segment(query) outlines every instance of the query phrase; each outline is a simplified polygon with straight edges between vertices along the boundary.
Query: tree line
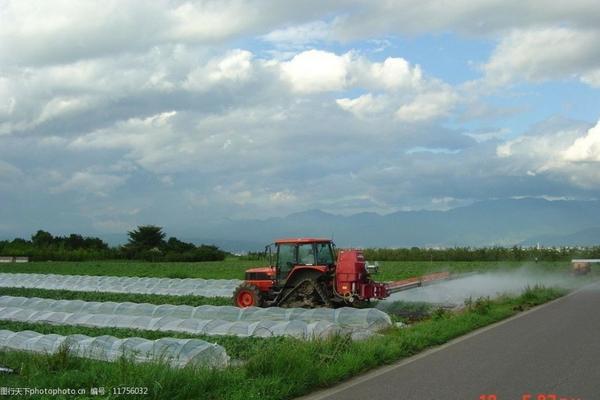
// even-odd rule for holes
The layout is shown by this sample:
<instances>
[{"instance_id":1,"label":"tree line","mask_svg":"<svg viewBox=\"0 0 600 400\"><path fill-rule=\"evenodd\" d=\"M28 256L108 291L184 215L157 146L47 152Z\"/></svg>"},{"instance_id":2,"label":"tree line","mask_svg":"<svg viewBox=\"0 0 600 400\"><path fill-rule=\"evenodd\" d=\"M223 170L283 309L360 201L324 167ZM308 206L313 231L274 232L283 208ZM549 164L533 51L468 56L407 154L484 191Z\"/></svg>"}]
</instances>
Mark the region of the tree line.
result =
<instances>
[{"instance_id":1,"label":"tree line","mask_svg":"<svg viewBox=\"0 0 600 400\"><path fill-rule=\"evenodd\" d=\"M593 258L600 259L600 246L582 247L550 247L544 248L513 246L509 247L492 246L494 247L478 247L426 248L413 247L409 248L364 248L363 252L367 260L372 261L569 261L575 258ZM249 252L241 258L252 261L266 260L264 252Z\"/></svg>"},{"instance_id":2,"label":"tree line","mask_svg":"<svg viewBox=\"0 0 600 400\"><path fill-rule=\"evenodd\" d=\"M98 237L87 237L77 234L71 234L67 236L54 236L48 232L39 230L31 236L31 240L16 238L11 241L0 241L0 256L28 256L33 261L74 261L120 259L155 261L185 261L189 262L202 261L219 261L224 259L228 253L212 245L197 245L185 242L173 237L167 238L161 227L151 225L139 226L134 230L128 232L128 242L121 246L111 247Z\"/></svg>"},{"instance_id":3,"label":"tree line","mask_svg":"<svg viewBox=\"0 0 600 400\"><path fill-rule=\"evenodd\" d=\"M478 248L468 247L460 247L433 249L413 247L409 248L373 248L364 250L365 258L369 260L386 261L565 261L577 258L600 258L600 246L584 247L550 247L544 248L515 246L511 247L503 247L495 246Z\"/></svg>"},{"instance_id":4,"label":"tree line","mask_svg":"<svg viewBox=\"0 0 600 400\"><path fill-rule=\"evenodd\" d=\"M100 238L71 234L67 236L54 236L48 232L39 229L29 240L18 238L11 241L0 241L0 256L27 256L34 261L70 261L124 259L154 261L220 261L230 254L212 245L196 245L182 241L173 236L168 238L160 226L144 225L128 232L128 242L121 246L111 247ZM582 247L550 247L544 248L515 246L511 247L492 246L494 247L458 247L433 249L416 247L406 248L370 248L364 249L365 258L372 261L564 261L576 258L600 258L600 246ZM255 261L264 260L264 252L248 252L242 259Z\"/></svg>"}]
</instances>

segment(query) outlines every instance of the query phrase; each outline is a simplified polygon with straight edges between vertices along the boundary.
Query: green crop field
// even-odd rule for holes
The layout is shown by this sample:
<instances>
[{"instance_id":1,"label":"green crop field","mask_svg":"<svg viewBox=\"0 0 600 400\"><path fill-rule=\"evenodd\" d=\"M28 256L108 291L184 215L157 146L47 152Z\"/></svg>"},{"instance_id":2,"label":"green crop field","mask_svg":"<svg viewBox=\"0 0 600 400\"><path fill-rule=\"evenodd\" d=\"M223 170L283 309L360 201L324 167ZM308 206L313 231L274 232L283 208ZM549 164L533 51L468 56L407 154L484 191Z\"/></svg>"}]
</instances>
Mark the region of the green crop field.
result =
<instances>
[{"instance_id":1,"label":"green crop field","mask_svg":"<svg viewBox=\"0 0 600 400\"><path fill-rule=\"evenodd\" d=\"M158 262L154 263L143 261L93 261L71 262L54 261L44 262L32 262L20 264L0 264L0 272L25 273L44 273L78 275L103 275L149 277L183 278L226 279L243 279L245 269L260 265L260 262L252 261L244 261L235 258L231 258L223 261L207 262Z\"/></svg>"},{"instance_id":2,"label":"green crop field","mask_svg":"<svg viewBox=\"0 0 600 400\"><path fill-rule=\"evenodd\" d=\"M245 270L249 268L267 265L261 261L250 261L233 258L224 261L206 262L159 262L155 263L140 261L93 261L71 262L34 262L19 264L0 264L0 272L23 273L43 273L81 275L101 275L178 278L229 279L243 279ZM421 261L388 261L380 263L379 273L373 277L377 280L387 281L406 278L418 275L441 271L448 271L454 273L463 273L475 271L482 272L501 269L514 269L522 267L542 268L547 270L566 271L569 267L569 263L564 261L531 263L517 262L483 262L439 261L435 262Z\"/></svg>"}]
</instances>

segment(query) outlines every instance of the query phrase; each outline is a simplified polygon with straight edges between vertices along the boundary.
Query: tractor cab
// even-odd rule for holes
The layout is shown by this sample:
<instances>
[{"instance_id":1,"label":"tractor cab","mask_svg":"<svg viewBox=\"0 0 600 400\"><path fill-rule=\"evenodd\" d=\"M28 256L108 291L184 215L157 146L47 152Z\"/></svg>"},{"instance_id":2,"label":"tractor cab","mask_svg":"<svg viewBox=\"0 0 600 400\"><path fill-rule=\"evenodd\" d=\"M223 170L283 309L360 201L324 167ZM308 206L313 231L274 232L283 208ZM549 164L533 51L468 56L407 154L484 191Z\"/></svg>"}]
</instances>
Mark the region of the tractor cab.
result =
<instances>
[{"instance_id":1,"label":"tractor cab","mask_svg":"<svg viewBox=\"0 0 600 400\"><path fill-rule=\"evenodd\" d=\"M291 302L291 289L306 281L305 286L313 286L318 283L320 293L327 290L324 278L332 273L335 267L335 257L334 244L330 239L314 238L296 238L292 239L280 239L265 248L265 252L269 262L269 266L249 269L246 271L245 282L237 288L234 294L234 304L241 307L268 305L274 302L281 303L284 298ZM308 287L304 289L305 293L311 291ZM298 306L307 305L302 301ZM299 296L293 296L295 300Z\"/></svg>"},{"instance_id":2,"label":"tractor cab","mask_svg":"<svg viewBox=\"0 0 600 400\"><path fill-rule=\"evenodd\" d=\"M293 275L292 271L296 272L296 269L314 269L324 272L334 266L335 262L332 241L325 239L312 239L282 239L267 247L267 251L271 267L274 268L277 284L283 284Z\"/></svg>"}]
</instances>

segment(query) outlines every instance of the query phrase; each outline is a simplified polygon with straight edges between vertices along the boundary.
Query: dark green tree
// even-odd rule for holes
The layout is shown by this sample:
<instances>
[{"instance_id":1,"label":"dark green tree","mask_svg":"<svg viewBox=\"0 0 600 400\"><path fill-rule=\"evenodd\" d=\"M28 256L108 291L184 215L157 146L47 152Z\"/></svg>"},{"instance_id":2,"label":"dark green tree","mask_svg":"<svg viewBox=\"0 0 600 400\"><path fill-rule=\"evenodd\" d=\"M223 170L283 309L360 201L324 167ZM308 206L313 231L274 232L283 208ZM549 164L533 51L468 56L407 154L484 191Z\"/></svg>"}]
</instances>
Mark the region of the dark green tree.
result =
<instances>
[{"instance_id":1,"label":"dark green tree","mask_svg":"<svg viewBox=\"0 0 600 400\"><path fill-rule=\"evenodd\" d=\"M166 251L171 252L179 252L181 253L190 251L195 249L197 247L193 244L184 242L174 237L170 237L166 243L164 247Z\"/></svg>"},{"instance_id":2,"label":"dark green tree","mask_svg":"<svg viewBox=\"0 0 600 400\"><path fill-rule=\"evenodd\" d=\"M53 244L54 238L50 233L42 230L38 230L31 238L34 246L39 247L45 247L49 246Z\"/></svg>"},{"instance_id":3,"label":"dark green tree","mask_svg":"<svg viewBox=\"0 0 600 400\"><path fill-rule=\"evenodd\" d=\"M154 248L158 248L164 245L165 234L162 230L162 227L151 225L143 225L137 227L134 231L128 231L129 241L127 246L136 251L141 251L150 250Z\"/></svg>"},{"instance_id":4,"label":"dark green tree","mask_svg":"<svg viewBox=\"0 0 600 400\"><path fill-rule=\"evenodd\" d=\"M109 245L99 238L95 237L86 237L85 239L84 237L84 242L83 247L87 249L105 250L109 249Z\"/></svg>"},{"instance_id":5,"label":"dark green tree","mask_svg":"<svg viewBox=\"0 0 600 400\"><path fill-rule=\"evenodd\" d=\"M85 239L81 235L77 234L71 234L67 237L63 238L64 247L69 250L74 250L84 248Z\"/></svg>"}]
</instances>

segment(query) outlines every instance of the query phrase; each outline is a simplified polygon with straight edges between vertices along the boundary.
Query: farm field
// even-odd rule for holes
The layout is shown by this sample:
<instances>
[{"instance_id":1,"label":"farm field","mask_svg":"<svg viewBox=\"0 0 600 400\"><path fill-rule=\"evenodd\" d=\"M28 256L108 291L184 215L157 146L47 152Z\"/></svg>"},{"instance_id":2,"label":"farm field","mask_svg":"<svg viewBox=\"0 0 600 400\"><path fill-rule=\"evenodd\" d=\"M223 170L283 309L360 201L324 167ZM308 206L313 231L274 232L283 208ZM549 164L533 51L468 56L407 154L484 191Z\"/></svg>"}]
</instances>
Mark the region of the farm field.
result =
<instances>
[{"instance_id":1,"label":"farm field","mask_svg":"<svg viewBox=\"0 0 600 400\"><path fill-rule=\"evenodd\" d=\"M94 261L72 262L33 262L21 264L0 264L0 273L45 273L75 275L99 275L178 278L231 279L243 279L245 270L253 267L266 265L266 261L252 261L230 258L223 261L190 263L186 262L158 263L139 261ZM566 271L569 267L569 263L565 261L547 262L524 262L514 261L508 262L464 261L441 261L437 262L419 261L385 261L380 263L379 273L373 278L383 281L399 279L440 271L447 271L455 273L460 273L476 271L485 272L500 269L514 269L522 267L533 267L547 270Z\"/></svg>"},{"instance_id":2,"label":"farm field","mask_svg":"<svg viewBox=\"0 0 600 400\"><path fill-rule=\"evenodd\" d=\"M32 262L21 264L0 264L0 272L25 273L45 273L75 275L96 275L149 277L182 278L227 279L243 279L245 269L258 265L261 262L240 260L235 258L231 258L223 261L207 262L158 262L154 263L142 261L98 261L64 262L59 261L43 262Z\"/></svg>"},{"instance_id":3,"label":"farm field","mask_svg":"<svg viewBox=\"0 0 600 400\"><path fill-rule=\"evenodd\" d=\"M2 376L3 385L13 387L104 388L112 398L233 399L289 399L337 382L370 369L417 353L428 347L441 344L463 334L565 294L564 288L528 287L523 294L489 299L474 299L459 311L433 310L430 316L404 327L393 325L363 340L353 340L346 334L315 340L304 340L287 336L265 338L257 337L216 336L201 334L116 327L88 326L6 320L0 321L0 331L34 331L42 334L99 336L106 335L122 339L134 337L152 340L168 337L182 339L199 339L222 346L232 361L226 369L208 369L195 365L175 369L159 361L139 364L126 355L113 362L76 357L65 348L54 354L40 354L0 349L0 364L19 368L19 374ZM246 268L262 264L255 261L230 259L223 262L189 263L103 262L42 262L0 265L0 273L33 273L160 277L177 278L241 279ZM198 306L210 304L221 306L230 304L230 299L216 297L154 295L150 294L88 292L82 291L12 288L0 288L0 296L35 297L58 300L76 300L110 302L125 302ZM381 262L377 280L392 280L444 270L456 273L497 271L501 270L514 271L526 266L545 271L565 272L569 266L566 262L527 264L520 263L452 262ZM143 396L118 394L121 386L146 388ZM407 321L392 314L392 322Z\"/></svg>"},{"instance_id":4,"label":"farm field","mask_svg":"<svg viewBox=\"0 0 600 400\"><path fill-rule=\"evenodd\" d=\"M154 263L139 261L32 262L24 264L0 264L0 273L28 273L80 275L182 278L226 279L243 279L245 269L262 265L262 261L251 261L231 258L224 261L216 262L176 263ZM454 262L387 261L379 263L379 272L373 279L380 281L392 281L435 272L446 271L453 273L486 272L502 270L515 270L521 268L532 268L543 271L562 272L568 271L569 265L565 261L532 263L522 262ZM184 304L193 306L206 305L230 305L232 300L222 297L182 296L130 293L113 293L0 287L0 295L36 297L59 299L78 299L88 301L142 302L156 304Z\"/></svg>"}]
</instances>

